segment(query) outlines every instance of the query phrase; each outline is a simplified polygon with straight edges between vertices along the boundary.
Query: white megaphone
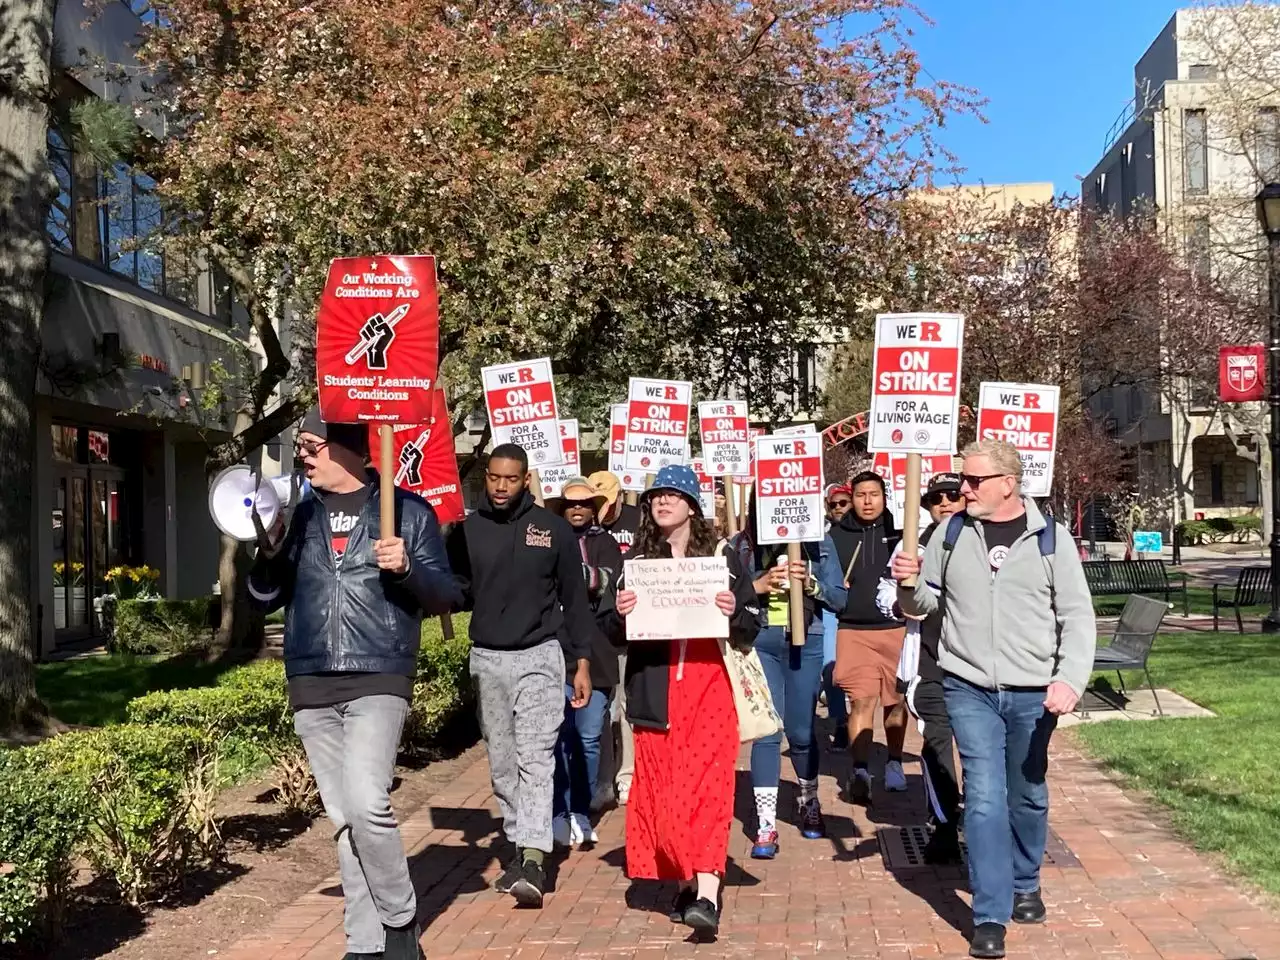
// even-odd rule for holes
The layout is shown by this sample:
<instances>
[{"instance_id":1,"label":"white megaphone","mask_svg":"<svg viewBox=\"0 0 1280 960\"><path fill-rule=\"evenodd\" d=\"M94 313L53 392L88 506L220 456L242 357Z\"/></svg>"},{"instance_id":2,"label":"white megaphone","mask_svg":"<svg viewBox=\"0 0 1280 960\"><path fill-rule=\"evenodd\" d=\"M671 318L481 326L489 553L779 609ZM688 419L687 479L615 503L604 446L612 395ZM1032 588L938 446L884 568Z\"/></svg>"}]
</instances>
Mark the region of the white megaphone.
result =
<instances>
[{"instance_id":1,"label":"white megaphone","mask_svg":"<svg viewBox=\"0 0 1280 960\"><path fill-rule=\"evenodd\" d=\"M282 510L291 506L295 498L295 490L297 486L297 476L293 473L270 478L265 481L273 487L279 501L279 505Z\"/></svg>"},{"instance_id":2,"label":"white megaphone","mask_svg":"<svg viewBox=\"0 0 1280 960\"><path fill-rule=\"evenodd\" d=\"M281 498L272 482L258 479L247 465L237 465L225 469L216 476L211 486L209 496L209 509L216 526L223 534L243 542L255 541L257 537L253 516L255 506L264 529L270 531L282 511Z\"/></svg>"}]
</instances>

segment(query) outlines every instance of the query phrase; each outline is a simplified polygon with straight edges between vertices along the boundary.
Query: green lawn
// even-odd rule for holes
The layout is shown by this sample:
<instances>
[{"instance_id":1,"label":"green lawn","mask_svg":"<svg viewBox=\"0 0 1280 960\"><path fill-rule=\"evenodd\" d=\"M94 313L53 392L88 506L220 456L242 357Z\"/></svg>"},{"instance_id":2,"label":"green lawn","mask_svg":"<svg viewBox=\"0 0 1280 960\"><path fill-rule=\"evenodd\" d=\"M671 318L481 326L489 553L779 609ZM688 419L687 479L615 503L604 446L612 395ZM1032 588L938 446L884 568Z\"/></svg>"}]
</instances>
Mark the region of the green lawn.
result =
<instances>
[{"instance_id":1,"label":"green lawn","mask_svg":"<svg viewBox=\"0 0 1280 960\"><path fill-rule=\"evenodd\" d=\"M37 692L56 718L68 724L94 726L124 721L126 707L130 700L152 691L210 686L219 674L229 668L204 662L197 658L172 658L113 655L37 664Z\"/></svg>"},{"instance_id":2,"label":"green lawn","mask_svg":"<svg viewBox=\"0 0 1280 960\"><path fill-rule=\"evenodd\" d=\"M1212 616L1212 587L1192 586L1187 589L1189 608L1191 615ZM1125 595L1094 597L1095 611L1103 615L1117 615L1124 606ZM1246 617L1260 617L1268 611L1269 603L1243 608L1242 614ZM1172 614L1181 615L1183 611L1181 591L1170 594L1169 600L1173 605ZM1235 631L1234 611L1230 609L1222 609L1219 615L1221 624L1224 628L1228 622ZM1220 589L1220 598L1228 598L1233 594L1233 584ZM1155 598L1164 599L1164 594L1150 594Z\"/></svg>"},{"instance_id":3,"label":"green lawn","mask_svg":"<svg viewBox=\"0 0 1280 960\"><path fill-rule=\"evenodd\" d=\"M1272 893L1280 893L1280 768L1274 760L1280 755L1280 638L1255 634L1239 635L1232 633L1169 634L1158 637L1151 659L1151 672L1157 687L1168 687L1217 713L1218 718L1099 723L1073 728L1070 734L1132 785L1150 793L1170 810L1174 826L1197 847L1222 854L1230 866Z\"/></svg>"}]
</instances>

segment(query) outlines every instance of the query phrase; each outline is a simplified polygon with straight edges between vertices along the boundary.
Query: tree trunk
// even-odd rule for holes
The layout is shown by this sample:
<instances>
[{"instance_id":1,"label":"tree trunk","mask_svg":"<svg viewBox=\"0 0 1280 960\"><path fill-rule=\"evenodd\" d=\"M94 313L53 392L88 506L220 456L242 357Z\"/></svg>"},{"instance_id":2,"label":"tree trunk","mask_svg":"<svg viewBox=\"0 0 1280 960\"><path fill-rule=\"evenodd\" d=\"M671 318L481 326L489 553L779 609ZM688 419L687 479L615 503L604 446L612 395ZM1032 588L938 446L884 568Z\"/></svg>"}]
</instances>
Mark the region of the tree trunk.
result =
<instances>
[{"instance_id":1,"label":"tree trunk","mask_svg":"<svg viewBox=\"0 0 1280 960\"><path fill-rule=\"evenodd\" d=\"M38 354L48 256L44 225L53 190L47 163L48 92L50 85L54 0L8 0L0 20L0 156L0 489L5 490L5 504L0 513L0 730L33 726L46 715L34 687L35 637L31 605L32 514L34 422Z\"/></svg>"}]
</instances>

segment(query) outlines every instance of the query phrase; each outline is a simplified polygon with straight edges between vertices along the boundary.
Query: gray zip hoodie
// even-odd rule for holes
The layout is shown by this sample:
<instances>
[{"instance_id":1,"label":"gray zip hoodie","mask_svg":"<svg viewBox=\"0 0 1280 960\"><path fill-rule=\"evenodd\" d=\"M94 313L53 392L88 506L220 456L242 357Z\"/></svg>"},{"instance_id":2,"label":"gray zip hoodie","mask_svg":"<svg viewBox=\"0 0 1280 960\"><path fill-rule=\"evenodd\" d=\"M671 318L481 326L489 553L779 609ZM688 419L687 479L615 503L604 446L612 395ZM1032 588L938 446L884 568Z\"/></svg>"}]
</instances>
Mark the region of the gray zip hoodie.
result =
<instances>
[{"instance_id":1,"label":"gray zip hoodie","mask_svg":"<svg viewBox=\"0 0 1280 960\"><path fill-rule=\"evenodd\" d=\"M949 559L944 552L945 526L934 533L925 552L921 577L915 590L899 587L899 601L904 614L923 617L942 609L943 619L938 662L944 671L987 689L1006 687L1041 687L1058 680L1066 683L1081 696L1091 674L1096 644L1096 622L1090 593L1071 534L1059 523L1053 557L1041 557L1037 534L1047 522L1032 500L1024 498L1028 529L1015 543L993 579L981 521L973 520L962 528Z\"/></svg>"}]
</instances>

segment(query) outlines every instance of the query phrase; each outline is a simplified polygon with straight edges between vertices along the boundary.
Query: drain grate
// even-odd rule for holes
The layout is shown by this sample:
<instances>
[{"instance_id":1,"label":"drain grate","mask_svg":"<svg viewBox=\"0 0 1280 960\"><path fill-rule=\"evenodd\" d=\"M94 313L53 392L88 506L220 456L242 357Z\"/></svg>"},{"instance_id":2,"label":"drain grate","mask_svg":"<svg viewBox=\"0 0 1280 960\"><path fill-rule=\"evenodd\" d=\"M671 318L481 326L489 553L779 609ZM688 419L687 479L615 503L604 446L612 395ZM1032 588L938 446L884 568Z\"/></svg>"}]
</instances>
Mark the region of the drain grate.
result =
<instances>
[{"instance_id":1,"label":"drain grate","mask_svg":"<svg viewBox=\"0 0 1280 960\"><path fill-rule=\"evenodd\" d=\"M900 827L885 827L878 830L877 835L881 853L886 869L893 871L928 866L925 862L923 852L929 838L929 831L925 825L909 825ZM1047 835L1044 864L1062 868L1078 868L1082 865L1059 836L1050 828ZM962 853L968 853L962 839Z\"/></svg>"}]
</instances>

